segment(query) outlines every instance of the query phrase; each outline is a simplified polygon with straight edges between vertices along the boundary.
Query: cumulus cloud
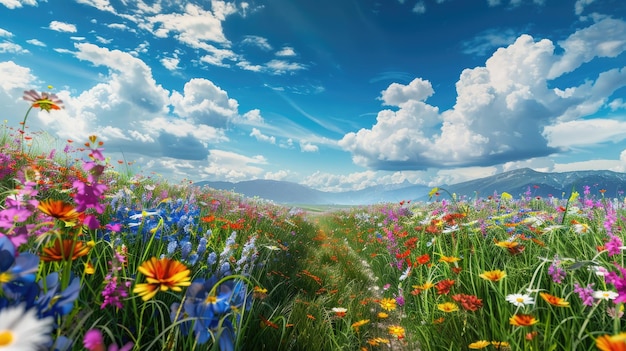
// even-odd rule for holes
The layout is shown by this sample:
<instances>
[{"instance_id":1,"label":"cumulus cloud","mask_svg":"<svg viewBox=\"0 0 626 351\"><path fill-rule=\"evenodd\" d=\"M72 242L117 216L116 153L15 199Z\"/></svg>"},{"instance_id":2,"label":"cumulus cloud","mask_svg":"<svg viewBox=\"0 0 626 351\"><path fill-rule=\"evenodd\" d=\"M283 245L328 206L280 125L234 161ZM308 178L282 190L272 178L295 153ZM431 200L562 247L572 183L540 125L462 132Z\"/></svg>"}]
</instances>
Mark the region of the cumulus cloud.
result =
<instances>
[{"instance_id":1,"label":"cumulus cloud","mask_svg":"<svg viewBox=\"0 0 626 351\"><path fill-rule=\"evenodd\" d=\"M238 103L235 99L229 98L227 92L223 90L207 79L199 78L194 78L185 84L184 89L182 94L176 91L172 92L170 100L175 109L175 113L182 117L191 119L197 123L217 127L224 128L230 120L236 117L238 113Z\"/></svg>"},{"instance_id":2,"label":"cumulus cloud","mask_svg":"<svg viewBox=\"0 0 626 351\"><path fill-rule=\"evenodd\" d=\"M285 46L275 54L276 56L287 57L296 56L296 53L293 47Z\"/></svg>"},{"instance_id":3,"label":"cumulus cloud","mask_svg":"<svg viewBox=\"0 0 626 351\"><path fill-rule=\"evenodd\" d=\"M0 62L0 76L4 77L0 81L0 89L2 89L4 93L10 96L15 94L15 89L19 90L20 95L23 91L24 87L30 86L35 79L35 77L29 68L20 66L12 61L7 61L5 62Z\"/></svg>"},{"instance_id":4,"label":"cumulus cloud","mask_svg":"<svg viewBox=\"0 0 626 351\"><path fill-rule=\"evenodd\" d=\"M49 25L49 29L60 32L64 32L73 33L77 32L77 29L75 25L58 21L52 21Z\"/></svg>"},{"instance_id":5,"label":"cumulus cloud","mask_svg":"<svg viewBox=\"0 0 626 351\"><path fill-rule=\"evenodd\" d=\"M309 142L304 141L300 141L300 148L302 152L317 152L319 151L319 147Z\"/></svg>"},{"instance_id":6,"label":"cumulus cloud","mask_svg":"<svg viewBox=\"0 0 626 351\"><path fill-rule=\"evenodd\" d=\"M544 134L549 142L549 146L564 148L568 148L576 146L595 145L605 142L617 142L626 139L626 122L609 119L596 118L588 120L575 120L548 126L544 129Z\"/></svg>"},{"instance_id":7,"label":"cumulus cloud","mask_svg":"<svg viewBox=\"0 0 626 351\"><path fill-rule=\"evenodd\" d=\"M46 44L41 41L37 39L30 39L26 41L26 42L32 45L43 47L46 47Z\"/></svg>"},{"instance_id":8,"label":"cumulus cloud","mask_svg":"<svg viewBox=\"0 0 626 351\"><path fill-rule=\"evenodd\" d=\"M4 53L23 54L28 53L28 50L25 49L19 45L14 43L8 42L2 42L4 43L0 43L0 53Z\"/></svg>"},{"instance_id":9,"label":"cumulus cloud","mask_svg":"<svg viewBox=\"0 0 626 351\"><path fill-rule=\"evenodd\" d=\"M224 179L230 181L238 181L259 178L264 172L263 168L258 166L267 164L267 160L262 155L247 156L228 151L214 149L210 151L208 158L208 165L201 168L201 179Z\"/></svg>"},{"instance_id":10,"label":"cumulus cloud","mask_svg":"<svg viewBox=\"0 0 626 351\"><path fill-rule=\"evenodd\" d=\"M178 64L180 63L180 59L176 57L165 57L160 60L161 64L167 69L171 71L174 71L178 69Z\"/></svg>"},{"instance_id":11,"label":"cumulus cloud","mask_svg":"<svg viewBox=\"0 0 626 351\"><path fill-rule=\"evenodd\" d=\"M394 83L381 93L383 104L397 108L379 111L374 126L346 134L337 144L351 153L355 164L375 169L425 169L432 167L484 166L548 155L556 151L558 147L565 147L563 139L564 131L574 127L568 124L560 124L594 114L608 102L608 98L619 88L626 86L626 68L609 69L579 86L553 87L552 80L596 57L614 57L625 50L626 22L605 18L575 33L560 43L563 49L562 54L555 54L555 45L548 39L536 40L528 35L521 35L511 45L499 49L486 61L485 66L463 70L456 84L457 97L455 105L450 109L442 112L425 101L434 93L430 82L419 77L407 85ZM604 135L613 138L622 138L622 134Z\"/></svg>"},{"instance_id":12,"label":"cumulus cloud","mask_svg":"<svg viewBox=\"0 0 626 351\"><path fill-rule=\"evenodd\" d=\"M272 46L271 46L266 38L258 36L248 35L247 37L246 35L242 41L242 44L258 47L259 48L266 51L272 50Z\"/></svg>"}]
</instances>

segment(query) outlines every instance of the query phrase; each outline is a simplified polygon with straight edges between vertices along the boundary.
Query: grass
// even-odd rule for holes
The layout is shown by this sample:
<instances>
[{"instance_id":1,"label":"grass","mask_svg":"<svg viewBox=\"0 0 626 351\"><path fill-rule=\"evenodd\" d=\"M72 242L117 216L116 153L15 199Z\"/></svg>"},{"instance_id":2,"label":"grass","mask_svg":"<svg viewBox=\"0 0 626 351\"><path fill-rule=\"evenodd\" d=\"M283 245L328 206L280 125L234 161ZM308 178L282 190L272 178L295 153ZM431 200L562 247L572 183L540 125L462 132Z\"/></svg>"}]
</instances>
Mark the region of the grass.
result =
<instances>
[{"instance_id":1,"label":"grass","mask_svg":"<svg viewBox=\"0 0 626 351\"><path fill-rule=\"evenodd\" d=\"M107 162L105 145L94 136L86 138L85 146L67 142L62 151L46 148L48 136L5 126L0 136L0 190L3 194L0 211L0 327L21 349L100 350L113 343L134 350L418 350L458 350L475 349L514 350L612 350L626 347L623 316L626 287L623 250L624 198L604 198L601 188L584 187L561 199L525 197L459 198L440 189L436 201L425 203L388 203L357 207L304 205L286 207L224 191L193 186L187 182L177 184L131 172L126 166L119 172ZM38 325L37 332L26 332L27 328L4 323L10 313L21 315L25 325ZM28 316L18 305L35 314Z\"/></svg>"}]
</instances>

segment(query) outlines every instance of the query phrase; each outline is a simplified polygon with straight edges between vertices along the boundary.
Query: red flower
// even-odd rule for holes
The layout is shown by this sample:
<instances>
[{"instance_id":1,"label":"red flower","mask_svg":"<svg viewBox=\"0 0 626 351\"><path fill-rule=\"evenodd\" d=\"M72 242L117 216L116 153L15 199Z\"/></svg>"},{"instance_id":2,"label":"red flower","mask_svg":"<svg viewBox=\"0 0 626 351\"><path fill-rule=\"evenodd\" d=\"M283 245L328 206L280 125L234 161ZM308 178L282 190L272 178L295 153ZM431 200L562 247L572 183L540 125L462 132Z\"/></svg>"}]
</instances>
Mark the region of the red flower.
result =
<instances>
[{"instance_id":1,"label":"red flower","mask_svg":"<svg viewBox=\"0 0 626 351\"><path fill-rule=\"evenodd\" d=\"M460 303L462 307L466 310L471 311L475 311L482 307L482 299L480 299L473 295L458 294L453 296L452 295L452 299Z\"/></svg>"},{"instance_id":2,"label":"red flower","mask_svg":"<svg viewBox=\"0 0 626 351\"><path fill-rule=\"evenodd\" d=\"M417 262L420 264L425 264L429 262L430 261L430 257L429 254L426 254L422 255L417 258Z\"/></svg>"},{"instance_id":3,"label":"red flower","mask_svg":"<svg viewBox=\"0 0 626 351\"><path fill-rule=\"evenodd\" d=\"M450 279L444 279L436 284L435 286L437 290L437 294L442 295L447 294L449 293L451 288L455 283L455 281Z\"/></svg>"}]
</instances>

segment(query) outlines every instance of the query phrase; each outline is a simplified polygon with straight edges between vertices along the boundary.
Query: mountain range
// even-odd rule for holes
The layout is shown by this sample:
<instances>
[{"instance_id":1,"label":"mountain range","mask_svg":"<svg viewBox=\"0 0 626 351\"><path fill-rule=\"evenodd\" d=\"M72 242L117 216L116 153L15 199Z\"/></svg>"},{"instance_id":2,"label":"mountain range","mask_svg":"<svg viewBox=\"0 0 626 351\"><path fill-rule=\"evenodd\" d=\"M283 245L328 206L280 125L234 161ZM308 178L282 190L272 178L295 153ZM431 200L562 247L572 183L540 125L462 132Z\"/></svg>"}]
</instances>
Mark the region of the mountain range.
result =
<instances>
[{"instance_id":1,"label":"mountain range","mask_svg":"<svg viewBox=\"0 0 626 351\"><path fill-rule=\"evenodd\" d=\"M600 195L599 190L603 189L605 197L621 197L626 189L626 173L603 170L544 173L525 168L501 173L491 176L455 184L442 184L437 187L459 196L476 197L485 197L506 192L517 198L527 195L545 197L549 196L562 197L568 196L574 190L582 194L585 186L589 186L592 194ZM411 184L407 182L398 184L368 187L361 190L341 192L327 192L314 189L307 186L291 182L271 180L252 180L233 183L220 181L202 181L194 184L198 186L207 186L214 189L232 191L248 197L259 197L280 204L339 205L364 205L385 202L397 202L405 200L420 201L428 201L431 186Z\"/></svg>"}]
</instances>

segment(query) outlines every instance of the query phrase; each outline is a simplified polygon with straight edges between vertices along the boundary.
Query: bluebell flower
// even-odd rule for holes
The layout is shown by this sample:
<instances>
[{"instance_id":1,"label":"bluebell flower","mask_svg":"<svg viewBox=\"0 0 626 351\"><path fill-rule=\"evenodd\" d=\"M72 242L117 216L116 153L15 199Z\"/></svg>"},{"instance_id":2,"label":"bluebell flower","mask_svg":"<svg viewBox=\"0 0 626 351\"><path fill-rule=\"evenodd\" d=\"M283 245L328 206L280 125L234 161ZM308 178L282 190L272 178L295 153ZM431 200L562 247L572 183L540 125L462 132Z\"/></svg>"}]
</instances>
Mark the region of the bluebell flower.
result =
<instances>
[{"instance_id":1,"label":"bluebell flower","mask_svg":"<svg viewBox=\"0 0 626 351\"><path fill-rule=\"evenodd\" d=\"M205 237L201 237L198 243L197 251L197 254L201 256L206 250L207 246L207 240Z\"/></svg>"},{"instance_id":2,"label":"bluebell flower","mask_svg":"<svg viewBox=\"0 0 626 351\"><path fill-rule=\"evenodd\" d=\"M210 266L213 266L217 261L217 254L215 252L211 252L208 256L207 260L207 264Z\"/></svg>"},{"instance_id":3,"label":"bluebell flower","mask_svg":"<svg viewBox=\"0 0 626 351\"><path fill-rule=\"evenodd\" d=\"M181 248L181 256L182 260L186 260L189 255L190 254L192 249L192 245L191 242L187 241L186 241L182 243Z\"/></svg>"}]
</instances>

